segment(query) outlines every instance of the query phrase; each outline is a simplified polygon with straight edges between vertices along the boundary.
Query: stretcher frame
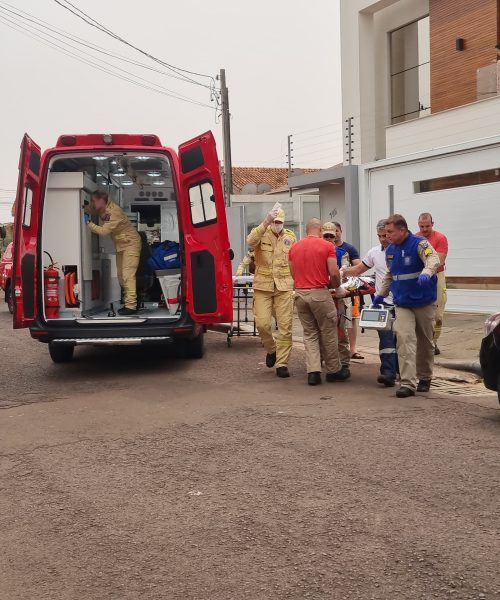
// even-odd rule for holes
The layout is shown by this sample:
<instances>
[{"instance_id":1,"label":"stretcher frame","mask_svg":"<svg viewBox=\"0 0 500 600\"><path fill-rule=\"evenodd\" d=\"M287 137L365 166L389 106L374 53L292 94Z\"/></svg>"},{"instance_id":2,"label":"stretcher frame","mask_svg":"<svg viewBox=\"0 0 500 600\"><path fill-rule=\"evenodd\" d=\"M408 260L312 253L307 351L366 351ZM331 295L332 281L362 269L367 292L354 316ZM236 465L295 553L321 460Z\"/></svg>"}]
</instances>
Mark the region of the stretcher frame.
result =
<instances>
[{"instance_id":1,"label":"stretcher frame","mask_svg":"<svg viewBox=\"0 0 500 600\"><path fill-rule=\"evenodd\" d=\"M250 282L243 284L233 284L233 311L236 310L236 327L235 325L234 318L227 332L227 346L231 347L233 337L243 337L247 336L256 337L257 335L255 320L252 313L252 321L253 325L252 330L246 331L241 328L242 323L250 323L249 314L249 309L253 304L253 286Z\"/></svg>"}]
</instances>

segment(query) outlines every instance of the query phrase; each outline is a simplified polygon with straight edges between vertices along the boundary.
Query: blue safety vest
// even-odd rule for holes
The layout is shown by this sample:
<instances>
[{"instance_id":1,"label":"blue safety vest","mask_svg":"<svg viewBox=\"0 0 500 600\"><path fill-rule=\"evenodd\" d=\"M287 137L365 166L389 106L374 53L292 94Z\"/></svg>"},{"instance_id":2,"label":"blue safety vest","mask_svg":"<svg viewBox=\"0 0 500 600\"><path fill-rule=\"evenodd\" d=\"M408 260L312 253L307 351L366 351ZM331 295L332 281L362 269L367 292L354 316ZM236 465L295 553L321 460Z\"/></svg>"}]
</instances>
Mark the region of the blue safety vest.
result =
<instances>
[{"instance_id":1,"label":"blue safety vest","mask_svg":"<svg viewBox=\"0 0 500 600\"><path fill-rule=\"evenodd\" d=\"M433 275L428 286L420 286L417 279L425 266L418 253L418 246L425 238L414 235L410 232L405 241L401 245L391 244L386 248L386 263L393 277L393 281L390 288L396 305L409 308L429 305L437 300L437 276Z\"/></svg>"}]
</instances>

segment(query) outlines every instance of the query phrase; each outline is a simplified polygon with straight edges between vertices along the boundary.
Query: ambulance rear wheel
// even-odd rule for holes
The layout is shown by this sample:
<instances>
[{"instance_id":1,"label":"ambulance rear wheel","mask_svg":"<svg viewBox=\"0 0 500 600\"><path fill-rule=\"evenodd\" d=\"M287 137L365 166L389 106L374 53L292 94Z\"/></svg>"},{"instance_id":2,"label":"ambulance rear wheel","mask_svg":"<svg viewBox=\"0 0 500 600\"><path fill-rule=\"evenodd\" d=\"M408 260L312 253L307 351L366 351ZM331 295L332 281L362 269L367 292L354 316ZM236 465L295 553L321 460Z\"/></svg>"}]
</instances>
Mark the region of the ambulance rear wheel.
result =
<instances>
[{"instance_id":1,"label":"ambulance rear wheel","mask_svg":"<svg viewBox=\"0 0 500 600\"><path fill-rule=\"evenodd\" d=\"M49 341L49 352L50 356L54 363L64 363L69 362L73 359L74 351L74 346L69 344L55 344Z\"/></svg>"},{"instance_id":2,"label":"ambulance rear wheel","mask_svg":"<svg viewBox=\"0 0 500 600\"><path fill-rule=\"evenodd\" d=\"M196 337L190 340L184 340L184 354L185 358L192 359L199 359L203 357L204 353L204 332L200 332Z\"/></svg>"}]
</instances>

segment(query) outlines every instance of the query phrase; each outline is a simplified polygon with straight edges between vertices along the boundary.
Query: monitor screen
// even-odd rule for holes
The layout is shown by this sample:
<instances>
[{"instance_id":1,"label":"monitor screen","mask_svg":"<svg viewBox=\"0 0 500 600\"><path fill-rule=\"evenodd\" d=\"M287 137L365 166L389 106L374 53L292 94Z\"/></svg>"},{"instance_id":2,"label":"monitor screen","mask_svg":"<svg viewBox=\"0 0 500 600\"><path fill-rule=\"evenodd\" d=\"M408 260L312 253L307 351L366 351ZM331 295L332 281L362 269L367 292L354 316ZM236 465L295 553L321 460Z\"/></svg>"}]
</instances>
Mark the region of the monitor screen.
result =
<instances>
[{"instance_id":1,"label":"monitor screen","mask_svg":"<svg viewBox=\"0 0 500 600\"><path fill-rule=\"evenodd\" d=\"M387 312L385 311L374 310L364 309L362 315L363 321L384 322L386 319Z\"/></svg>"}]
</instances>

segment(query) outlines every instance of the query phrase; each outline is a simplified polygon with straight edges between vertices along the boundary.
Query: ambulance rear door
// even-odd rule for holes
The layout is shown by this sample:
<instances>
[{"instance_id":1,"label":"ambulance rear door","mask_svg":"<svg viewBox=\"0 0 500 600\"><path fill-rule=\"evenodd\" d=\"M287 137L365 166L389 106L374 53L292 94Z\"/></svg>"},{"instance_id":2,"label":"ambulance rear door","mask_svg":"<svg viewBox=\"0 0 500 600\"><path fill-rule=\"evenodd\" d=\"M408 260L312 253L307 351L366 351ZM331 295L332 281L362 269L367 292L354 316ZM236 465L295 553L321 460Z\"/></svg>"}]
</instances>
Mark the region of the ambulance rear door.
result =
<instances>
[{"instance_id":1,"label":"ambulance rear door","mask_svg":"<svg viewBox=\"0 0 500 600\"><path fill-rule=\"evenodd\" d=\"M41 153L40 148L26 133L21 144L21 152L19 166L19 175L15 205L14 245L13 266L13 293L14 313L13 322L14 328L23 328L32 326L37 315L38 302L36 293L39 279L38 266L39 229L40 219L40 175Z\"/></svg>"},{"instance_id":2,"label":"ambulance rear door","mask_svg":"<svg viewBox=\"0 0 500 600\"><path fill-rule=\"evenodd\" d=\"M194 321L206 324L220 322L232 322L233 315L232 304L232 275L230 250L223 193L215 141L212 133L208 132L180 145L179 150L180 174L180 208L184 238L186 273L186 300L188 310Z\"/></svg>"}]
</instances>

